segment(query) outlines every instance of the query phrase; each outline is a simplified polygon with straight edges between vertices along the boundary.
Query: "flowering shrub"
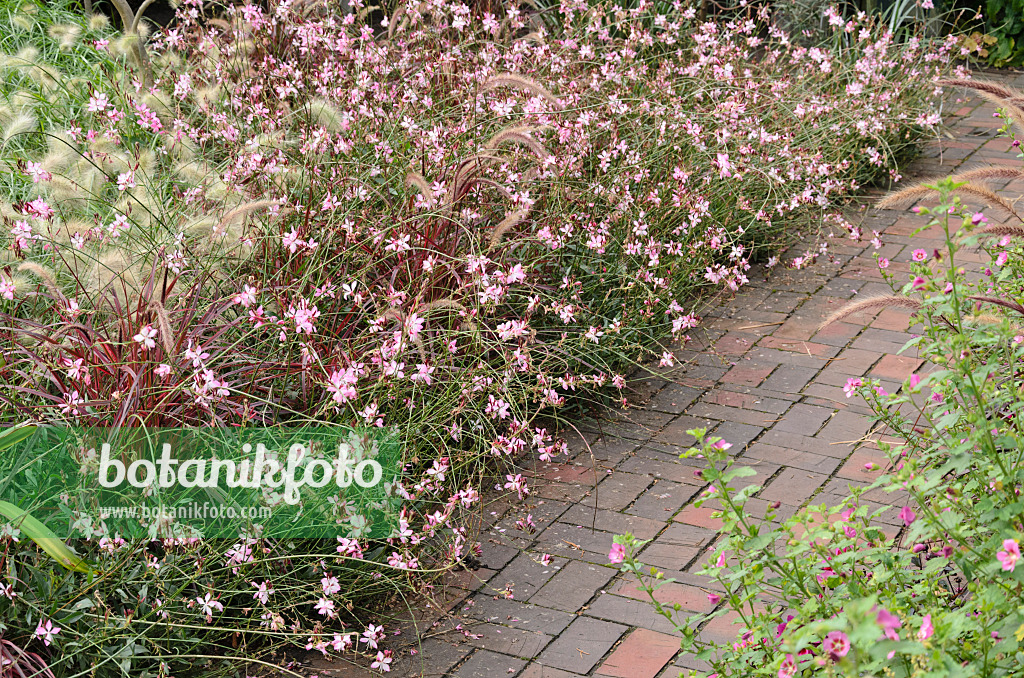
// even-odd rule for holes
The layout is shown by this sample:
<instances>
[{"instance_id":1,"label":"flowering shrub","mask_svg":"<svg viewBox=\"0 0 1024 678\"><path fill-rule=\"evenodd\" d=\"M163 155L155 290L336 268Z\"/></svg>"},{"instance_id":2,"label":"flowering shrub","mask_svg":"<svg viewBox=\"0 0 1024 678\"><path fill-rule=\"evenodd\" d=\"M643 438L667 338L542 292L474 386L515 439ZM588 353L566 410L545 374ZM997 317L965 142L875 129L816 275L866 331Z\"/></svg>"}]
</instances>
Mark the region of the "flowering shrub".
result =
<instances>
[{"instance_id":1,"label":"flowering shrub","mask_svg":"<svg viewBox=\"0 0 1024 678\"><path fill-rule=\"evenodd\" d=\"M709 614L677 618L675 610L655 602L656 610L678 623L685 648L711 661L718 676L947 675L1018 676L1024 655L1024 567L1020 566L1024 526L1022 432L1019 414L1024 401L1020 368L1024 360L1022 222L1012 205L983 185L985 180L1022 178L1021 169L1002 167L983 168L901 191L880 203L887 207L923 201L936 206L914 208L946 234L946 252L913 251L910 277L905 283L883 268L895 295L859 301L836 314L831 321L861 310L897 304L915 309L924 333L910 341L935 369L910 376L898 394L887 394L878 381L850 379L846 394L863 396L890 432L879 445L890 456L892 467L869 488L856 490L839 507L809 506L781 524L753 520L743 507L758 487L742 485L741 479L754 471L733 464L723 440L705 438L685 456L703 455L710 464L702 472L708 484L701 502L715 501L725 527L704 574L712 576L724 592L708 594L717 609ZM904 528L895 546L874 520L888 507L873 510L861 496L877 488L910 497L898 514ZM738 615L740 627L735 644L718 645L697 641L696 630L708 618L731 612ZM618 537L609 558L645 579L648 591L656 601L659 576L647 573L634 557L639 543L627 535ZM963 249L978 245L991 257L980 277L968 274L962 264ZM996 98L1015 121L1024 116L1007 98L1021 95L989 83L968 84ZM972 207L980 202L1009 219L1000 224Z\"/></svg>"},{"instance_id":2,"label":"flowering shrub","mask_svg":"<svg viewBox=\"0 0 1024 678\"><path fill-rule=\"evenodd\" d=\"M230 8L224 17L207 17L200 2L184 2L177 25L147 40L114 34L102 18L78 19L62 5L2 1L2 160L11 170L0 186L7 247L0 280L3 417L90 425L231 426L335 423L395 427L405 445L406 477L393 491L410 502L405 522L391 540L301 544L244 538L232 545L203 542L125 543L101 530L75 547L101 563L98 582L79 572L53 578L53 563L23 541L5 540L3 620L11 637L67 670L174 672L178 662L207 661L292 644L329 654L363 653L387 670L385 595L430 588L428 574L449 568L474 548L467 527L483 474L501 468L502 489L522 497L530 491L526 478L499 465L528 450L550 460L563 451L543 423L569 398L625 385L624 372L639 358L673 359L658 343L696 325L691 299L702 291L740 288L751 265L772 256L794 224L826 218L833 203L864 182L896 173L894 162L936 118L931 77L946 70L956 41L896 40L865 18L830 13L831 48L798 47L757 13L721 23L699 23L684 5L662 15L643 2L629 11L564 1L553 31L512 8L502 18L444 1L401 6L377 35L354 14L336 14L321 2L279 2Z\"/></svg>"}]
</instances>

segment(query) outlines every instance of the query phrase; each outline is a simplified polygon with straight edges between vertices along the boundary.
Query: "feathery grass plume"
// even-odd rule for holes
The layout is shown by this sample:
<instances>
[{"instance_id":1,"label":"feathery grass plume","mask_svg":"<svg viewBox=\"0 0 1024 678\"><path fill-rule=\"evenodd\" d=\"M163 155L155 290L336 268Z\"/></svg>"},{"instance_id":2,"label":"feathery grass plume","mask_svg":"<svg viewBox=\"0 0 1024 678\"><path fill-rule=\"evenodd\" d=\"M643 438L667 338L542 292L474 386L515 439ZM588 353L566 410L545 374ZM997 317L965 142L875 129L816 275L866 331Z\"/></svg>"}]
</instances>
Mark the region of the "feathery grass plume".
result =
<instances>
[{"instance_id":1,"label":"feathery grass plume","mask_svg":"<svg viewBox=\"0 0 1024 678\"><path fill-rule=\"evenodd\" d=\"M82 219L71 219L59 222L51 228L50 235L54 242L61 244L65 244L70 242L73 236L78 235L84 237L92 230L93 224Z\"/></svg>"},{"instance_id":2,"label":"feathery grass plume","mask_svg":"<svg viewBox=\"0 0 1024 678\"><path fill-rule=\"evenodd\" d=\"M90 31L98 31L110 25L109 18L102 14L93 14L88 17L88 27Z\"/></svg>"},{"instance_id":3,"label":"feathery grass plume","mask_svg":"<svg viewBox=\"0 0 1024 678\"><path fill-rule=\"evenodd\" d=\"M260 200L243 204L229 211L219 220L215 230L215 235L223 235L238 220L238 224L246 216L258 210L275 206L281 204L276 200Z\"/></svg>"},{"instance_id":4,"label":"feathery grass plume","mask_svg":"<svg viewBox=\"0 0 1024 678\"><path fill-rule=\"evenodd\" d=\"M526 125L513 127L508 128L499 132L493 136L484 144L484 148L492 150L507 142L512 142L520 144L527 147L540 159L544 159L552 155L543 145L528 135L529 132L540 131L547 128Z\"/></svg>"},{"instance_id":5,"label":"feathery grass plume","mask_svg":"<svg viewBox=\"0 0 1024 678\"><path fill-rule=\"evenodd\" d=\"M45 93L54 93L59 87L60 83L58 79L54 77L53 72L37 64L29 68L27 72L30 78L40 86Z\"/></svg>"},{"instance_id":6,"label":"feathery grass plume","mask_svg":"<svg viewBox=\"0 0 1024 678\"><path fill-rule=\"evenodd\" d=\"M927 185L927 180L889 194L881 199L875 206L880 209L891 209L907 207L917 201L937 193L936 189ZM953 193L958 195L962 198L969 198L998 206L1014 217L1021 218L1015 210L1010 202L1001 197L985 186L974 182L970 182L953 190Z\"/></svg>"},{"instance_id":7,"label":"feathery grass plume","mask_svg":"<svg viewBox=\"0 0 1024 678\"><path fill-rule=\"evenodd\" d=\"M33 108L40 103L39 98L32 93L23 90L19 90L9 96L8 100L12 108L16 111L21 112Z\"/></svg>"},{"instance_id":8,"label":"feathery grass plume","mask_svg":"<svg viewBox=\"0 0 1024 678\"><path fill-rule=\"evenodd\" d=\"M17 267L17 271L25 271L33 273L40 278L44 285L57 300L63 300L65 297L58 287L56 280L52 272L35 262L25 262Z\"/></svg>"},{"instance_id":9,"label":"feathery grass plume","mask_svg":"<svg viewBox=\"0 0 1024 678\"><path fill-rule=\"evenodd\" d=\"M202 106L209 107L221 100L224 94L224 89L223 84L219 82L213 85L195 90L192 95L195 101Z\"/></svg>"},{"instance_id":10,"label":"feathery grass plume","mask_svg":"<svg viewBox=\"0 0 1024 678\"><path fill-rule=\"evenodd\" d=\"M500 87L506 86L520 89L542 98L549 102L557 110L561 110L561 105L558 99L548 90L531 78L513 73L501 73L490 78L481 84L480 93L484 93Z\"/></svg>"},{"instance_id":11,"label":"feathery grass plume","mask_svg":"<svg viewBox=\"0 0 1024 678\"><path fill-rule=\"evenodd\" d=\"M53 24L48 28L47 33L50 37L58 41L61 51L67 51L74 47L77 40L80 35L82 30L80 26L75 24Z\"/></svg>"},{"instance_id":12,"label":"feathery grass plume","mask_svg":"<svg viewBox=\"0 0 1024 678\"><path fill-rule=\"evenodd\" d=\"M433 191L423 176L414 171L410 171L406 177L406 186L417 188L428 204L433 204L435 200Z\"/></svg>"},{"instance_id":13,"label":"feathery grass plume","mask_svg":"<svg viewBox=\"0 0 1024 678\"><path fill-rule=\"evenodd\" d=\"M136 292L139 288L140 272L142 262L135 259L131 253L118 249L113 249L100 255L91 268L85 281L87 285L87 290L92 293L101 293L112 289L116 292L123 288L129 292Z\"/></svg>"},{"instance_id":14,"label":"feathery grass plume","mask_svg":"<svg viewBox=\"0 0 1024 678\"><path fill-rule=\"evenodd\" d=\"M201 184L207 180L217 176L210 166L203 161L196 159L183 162L177 162L173 164L172 169L175 175L181 179L196 185Z\"/></svg>"},{"instance_id":15,"label":"feathery grass plume","mask_svg":"<svg viewBox=\"0 0 1024 678\"><path fill-rule=\"evenodd\" d=\"M163 304L157 300L151 300L147 306L147 310L154 312L157 317L160 338L166 355L169 357L175 354L174 348L171 339L174 336L172 332L169 316Z\"/></svg>"},{"instance_id":16,"label":"feathery grass plume","mask_svg":"<svg viewBox=\"0 0 1024 678\"><path fill-rule=\"evenodd\" d=\"M1024 226L1013 224L990 224L975 230L969 234L971 235L993 237L1003 237L1020 238L1024 239Z\"/></svg>"},{"instance_id":17,"label":"feathery grass plume","mask_svg":"<svg viewBox=\"0 0 1024 678\"><path fill-rule=\"evenodd\" d=\"M36 23L30 16L20 13L11 18L11 23L12 25L27 31L32 29Z\"/></svg>"},{"instance_id":18,"label":"feathery grass plume","mask_svg":"<svg viewBox=\"0 0 1024 678\"><path fill-rule=\"evenodd\" d=\"M170 96L162 90L155 90L145 94L142 98L142 102L147 106L162 119L166 116L169 120L174 114Z\"/></svg>"},{"instance_id":19,"label":"feathery grass plume","mask_svg":"<svg viewBox=\"0 0 1024 678\"><path fill-rule=\"evenodd\" d=\"M524 220L532 210L532 206L527 206L515 211L504 218L494 229L488 243L488 249L492 249L498 246L506 232L513 228Z\"/></svg>"},{"instance_id":20,"label":"feathery grass plume","mask_svg":"<svg viewBox=\"0 0 1024 678\"><path fill-rule=\"evenodd\" d=\"M900 307L915 310L920 309L922 305L918 300L902 295L883 295L865 299L849 304L838 310L827 318L818 326L817 332L832 324L861 311L872 310L893 307Z\"/></svg>"},{"instance_id":21,"label":"feathery grass plume","mask_svg":"<svg viewBox=\"0 0 1024 678\"><path fill-rule=\"evenodd\" d=\"M214 234L214 230L217 224L217 219L210 215L204 215L185 225L184 230L187 234L198 237L202 239L211 239Z\"/></svg>"},{"instance_id":22,"label":"feathery grass plume","mask_svg":"<svg viewBox=\"0 0 1024 678\"><path fill-rule=\"evenodd\" d=\"M1024 100L1024 92L989 81L981 81L963 78L947 78L936 81L941 86L960 87L976 91L984 98L1006 109L1013 120L1024 132L1024 106L1014 102Z\"/></svg>"},{"instance_id":23,"label":"feathery grass plume","mask_svg":"<svg viewBox=\"0 0 1024 678\"><path fill-rule=\"evenodd\" d=\"M13 138L18 135L30 132L37 126L37 118L29 112L21 112L14 115L8 123L3 126L2 135L3 145L5 145Z\"/></svg>"},{"instance_id":24,"label":"feathery grass plume","mask_svg":"<svg viewBox=\"0 0 1024 678\"><path fill-rule=\"evenodd\" d=\"M311 117L315 122L329 131L335 133L342 131L344 124L344 119L340 109L325 99L317 97L309 101L308 108Z\"/></svg>"},{"instance_id":25,"label":"feathery grass plume","mask_svg":"<svg viewBox=\"0 0 1024 678\"><path fill-rule=\"evenodd\" d=\"M39 50L32 46L25 46L15 54L11 62L11 66L20 67L35 64L39 56Z\"/></svg>"},{"instance_id":26,"label":"feathery grass plume","mask_svg":"<svg viewBox=\"0 0 1024 678\"><path fill-rule=\"evenodd\" d=\"M1024 170L1005 166L992 166L988 167L979 167L970 169L951 176L952 180L958 183L990 179L1024 179Z\"/></svg>"}]
</instances>

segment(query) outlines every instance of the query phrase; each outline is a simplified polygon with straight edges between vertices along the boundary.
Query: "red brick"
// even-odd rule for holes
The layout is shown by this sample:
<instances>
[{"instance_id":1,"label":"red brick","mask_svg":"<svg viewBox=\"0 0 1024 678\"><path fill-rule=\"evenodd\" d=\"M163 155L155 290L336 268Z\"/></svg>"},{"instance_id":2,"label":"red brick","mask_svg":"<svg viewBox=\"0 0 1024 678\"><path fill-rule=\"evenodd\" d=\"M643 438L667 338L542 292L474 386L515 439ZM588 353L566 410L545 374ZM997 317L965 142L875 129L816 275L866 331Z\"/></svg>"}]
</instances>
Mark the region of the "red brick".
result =
<instances>
[{"instance_id":1,"label":"red brick","mask_svg":"<svg viewBox=\"0 0 1024 678\"><path fill-rule=\"evenodd\" d=\"M664 666L668 664L680 649L680 641L678 637L644 629L637 629L622 642L596 671L595 676L611 676L619 678L655 678Z\"/></svg>"},{"instance_id":2,"label":"red brick","mask_svg":"<svg viewBox=\"0 0 1024 678\"><path fill-rule=\"evenodd\" d=\"M716 341L714 345L715 350L719 353L727 355L743 355L759 338L755 335L747 335L734 332L730 332Z\"/></svg>"},{"instance_id":3,"label":"red brick","mask_svg":"<svg viewBox=\"0 0 1024 678\"><path fill-rule=\"evenodd\" d=\"M893 379L902 381L906 379L925 362L922 360L902 355L886 355L872 368L871 375L883 378Z\"/></svg>"},{"instance_id":4,"label":"red brick","mask_svg":"<svg viewBox=\"0 0 1024 678\"><path fill-rule=\"evenodd\" d=\"M862 447L853 453L836 475L841 478L859 481L872 481L879 477L889 465L889 460L885 453L878 450ZM874 466L870 471L864 467L868 462Z\"/></svg>"},{"instance_id":5,"label":"red brick","mask_svg":"<svg viewBox=\"0 0 1024 678\"><path fill-rule=\"evenodd\" d=\"M674 582L664 582L655 592L655 598L664 605L673 605L677 604L684 610L701 613L710 613L714 608L707 596L707 592L698 587ZM620 581L613 591L613 593L638 600L649 600L648 594L641 590L635 577L631 577L625 580Z\"/></svg>"},{"instance_id":6,"label":"red brick","mask_svg":"<svg viewBox=\"0 0 1024 678\"><path fill-rule=\"evenodd\" d=\"M673 518L673 520L687 524L715 530L720 530L723 525L720 518L712 518L711 515L715 510L709 506L699 507L691 505L685 508Z\"/></svg>"},{"instance_id":7,"label":"red brick","mask_svg":"<svg viewBox=\"0 0 1024 678\"><path fill-rule=\"evenodd\" d=\"M752 386L758 386L763 380L769 376L776 366L764 367L753 367L738 365L733 368L721 378L721 382L726 383L738 384Z\"/></svg>"},{"instance_id":8,"label":"red brick","mask_svg":"<svg viewBox=\"0 0 1024 678\"><path fill-rule=\"evenodd\" d=\"M887 308L882 310L876 318L872 321L871 326L881 329L903 332L907 331L910 325L910 318L912 314L908 309L898 308Z\"/></svg>"},{"instance_id":9,"label":"red brick","mask_svg":"<svg viewBox=\"0 0 1024 678\"><path fill-rule=\"evenodd\" d=\"M807 341L779 338L772 336L768 336L763 338L759 343L759 347L768 348L822 357L830 357L837 351L834 347Z\"/></svg>"}]
</instances>

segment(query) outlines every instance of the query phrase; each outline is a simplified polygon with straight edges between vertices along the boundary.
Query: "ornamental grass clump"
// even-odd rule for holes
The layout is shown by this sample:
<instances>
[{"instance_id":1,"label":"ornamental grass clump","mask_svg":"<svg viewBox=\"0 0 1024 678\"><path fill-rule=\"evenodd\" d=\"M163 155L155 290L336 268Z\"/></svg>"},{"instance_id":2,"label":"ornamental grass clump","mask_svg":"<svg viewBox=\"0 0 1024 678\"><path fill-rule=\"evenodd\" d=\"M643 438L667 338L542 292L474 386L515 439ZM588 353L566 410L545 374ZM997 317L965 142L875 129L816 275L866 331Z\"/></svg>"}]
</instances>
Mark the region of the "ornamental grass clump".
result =
<instances>
[{"instance_id":1,"label":"ornamental grass clump","mask_svg":"<svg viewBox=\"0 0 1024 678\"><path fill-rule=\"evenodd\" d=\"M663 576L643 567L636 552L643 543L627 535L617 537L610 558L643 579L657 611L677 623L685 650L709 661L718 676L1018 676L1024 663L1024 571L1020 547L1024 539L1024 430L1021 419L1024 396L1024 229L1012 201L1002 197L985 205L993 187L972 183L1018 179L1018 168L978 168L895 192L880 204L909 206L929 220L919 231L942 232L946 251L913 249L908 274L901 279L879 258L881 272L895 294L853 303L830 318L829 323L856 312L897 305L915 310L912 322L923 329L906 344L928 362L927 367L908 377L897 393L889 394L878 380L851 378L844 388L848 397L864 397L881 426L878 447L890 457L889 467L869 488L851 488L849 497L838 506L810 505L788 520L778 520L773 506L762 522L745 507L759 487L741 481L754 473L726 454L727 443L694 430L701 443L683 456L703 455L709 465L700 472L708 484L699 503L713 502L724 528L702 573L716 582L708 597L714 612L693 615L656 601ZM959 81L950 84L992 92L1006 124L1002 130L1019 160L1019 94L982 83ZM731 644L701 640L698 631L708 619L727 614L737 616L737 636ZM896 497L900 534L891 540L878 518L891 506L877 503L879 490Z\"/></svg>"},{"instance_id":2,"label":"ornamental grass clump","mask_svg":"<svg viewBox=\"0 0 1024 678\"><path fill-rule=\"evenodd\" d=\"M233 660L277 662L284 648L303 648L334 659L361 657L385 671L393 658L384 640L405 600L430 593L435 577L474 553L481 489L492 486L522 498L530 482L513 464L522 453L558 459L566 448L550 434L563 404L624 395L626 371L649 357L671 364L665 344L696 326L695 296L740 289L751 266L768 263L795 228L829 219L835 204L864 182L898 176L894 162L935 122L933 76L947 72L956 41L898 40L866 18L829 14L832 36L826 47L798 47L753 10L715 24L697 22L692 8L593 11L586 3L564 2L556 25L543 27L522 11L476 15L459 2L405 3L380 30L322 3L238 4L213 17L199 1L183 2L176 25L139 42L143 24L121 37L101 19L77 16L67 4L0 1L0 126L0 200L5 258L0 273L1 410L5 422L122 426L289 427L318 424L393 428L403 445L403 475L390 490L408 503L398 530L387 540L358 535L360 515L347 515L341 542L260 539L129 542L93 523L73 547L102 573L66 572L28 541L4 537L0 607L5 639L46 661L56 675L178 675L192 667L206 675L231 670Z\"/></svg>"}]
</instances>

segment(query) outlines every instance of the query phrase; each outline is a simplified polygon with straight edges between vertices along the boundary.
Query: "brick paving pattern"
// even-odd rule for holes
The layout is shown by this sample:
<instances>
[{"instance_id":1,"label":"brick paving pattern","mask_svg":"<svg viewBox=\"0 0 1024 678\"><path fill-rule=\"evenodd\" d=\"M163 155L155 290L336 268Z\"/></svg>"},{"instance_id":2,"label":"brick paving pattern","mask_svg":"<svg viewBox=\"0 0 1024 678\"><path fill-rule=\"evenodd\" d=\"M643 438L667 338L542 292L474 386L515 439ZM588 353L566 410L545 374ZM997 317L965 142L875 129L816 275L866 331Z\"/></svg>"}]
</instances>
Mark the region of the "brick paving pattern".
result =
<instances>
[{"instance_id":1,"label":"brick paving pattern","mask_svg":"<svg viewBox=\"0 0 1024 678\"><path fill-rule=\"evenodd\" d=\"M678 354L678 366L643 381L647 405L579 426L583 436L571 435L572 462L536 466L527 507L491 508L494 525L483 536L482 568L457 574L451 617L422 636L417 654L403 651L392 675L469 677L570 678L583 675L634 678L675 678L681 670L707 668L693 657L682 654L672 626L647 603L634 578L622 575L606 561L614 534L628 531L649 542L639 557L677 580L659 590L659 599L696 613L710 610L706 592L716 586L697 574L713 550L719 529L709 506L692 505L704 484L692 475L700 461L677 458L693 441L684 431L700 426L733 443L731 451L758 474L749 480L764 486L748 506L760 513L772 502L781 502L780 518L788 517L809 501L834 505L847 495L848 486L867 486L881 471L886 457L864 440L873 426L863 402L846 398L841 388L851 376L879 378L888 392L898 391L903 379L926 366L910 352L896 355L909 338L909 311L897 307L857 315L817 332L820 321L849 300L890 292L880 277L869 240L874 229L884 233L879 255L889 259L899 281L905 278L912 249L942 249L942 235L933 229L910 238L926 219L909 212L867 209L849 218L868 236L859 244L838 237L830 243L837 262L755 275L736 297L724 300L706 313L703 327ZM944 176L959 168L1011 158L1005 140L993 138L1000 123L991 106L957 92L946 103L953 108L946 120L953 137L930 144L905 175ZM870 493L864 499L892 507L881 517L891 537L899 535L901 497ZM723 616L700 629L702 637L732 641L739 627ZM538 528L532 535L514 528L515 521L529 512ZM1024 75L999 78L1021 88ZM1024 185L1009 186L1012 195L1024 194ZM545 552L553 557L549 566L538 562Z\"/></svg>"}]
</instances>

